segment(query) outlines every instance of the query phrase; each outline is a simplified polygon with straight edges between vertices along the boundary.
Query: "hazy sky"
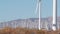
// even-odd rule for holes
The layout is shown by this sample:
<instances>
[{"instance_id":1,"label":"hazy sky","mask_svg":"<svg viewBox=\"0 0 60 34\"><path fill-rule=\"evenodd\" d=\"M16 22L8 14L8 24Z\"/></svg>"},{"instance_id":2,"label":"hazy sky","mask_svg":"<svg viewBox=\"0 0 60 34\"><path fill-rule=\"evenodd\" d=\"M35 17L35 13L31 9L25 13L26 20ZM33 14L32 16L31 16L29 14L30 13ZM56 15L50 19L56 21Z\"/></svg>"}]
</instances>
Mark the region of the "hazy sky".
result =
<instances>
[{"instance_id":1,"label":"hazy sky","mask_svg":"<svg viewBox=\"0 0 60 34\"><path fill-rule=\"evenodd\" d=\"M2 21L6 21L18 19L29 18L37 18L38 17L38 13L36 14L35 15L36 4L36 0L0 0L0 23ZM52 16L52 0L42 0L42 10L41 14L43 18L47 17ZM60 0L58 0L58 16L60 16L59 12L60 14L60 9L59 11L60 7L60 3L59 5L60 1Z\"/></svg>"}]
</instances>

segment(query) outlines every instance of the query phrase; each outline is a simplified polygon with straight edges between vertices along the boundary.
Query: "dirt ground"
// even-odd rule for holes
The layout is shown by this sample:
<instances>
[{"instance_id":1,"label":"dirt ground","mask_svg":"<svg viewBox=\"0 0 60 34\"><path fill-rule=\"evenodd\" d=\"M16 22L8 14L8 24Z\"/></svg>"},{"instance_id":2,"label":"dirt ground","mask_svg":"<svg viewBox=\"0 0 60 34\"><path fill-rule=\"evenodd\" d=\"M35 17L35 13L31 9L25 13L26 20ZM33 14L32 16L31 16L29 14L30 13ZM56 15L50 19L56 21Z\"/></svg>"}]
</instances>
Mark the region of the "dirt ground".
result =
<instances>
[{"instance_id":1,"label":"dirt ground","mask_svg":"<svg viewBox=\"0 0 60 34\"><path fill-rule=\"evenodd\" d=\"M52 31L54 30L49 31L45 30L42 30L32 29L20 28L16 27L18 28L12 28L6 27L2 29L0 29L0 34L60 34L60 30Z\"/></svg>"}]
</instances>

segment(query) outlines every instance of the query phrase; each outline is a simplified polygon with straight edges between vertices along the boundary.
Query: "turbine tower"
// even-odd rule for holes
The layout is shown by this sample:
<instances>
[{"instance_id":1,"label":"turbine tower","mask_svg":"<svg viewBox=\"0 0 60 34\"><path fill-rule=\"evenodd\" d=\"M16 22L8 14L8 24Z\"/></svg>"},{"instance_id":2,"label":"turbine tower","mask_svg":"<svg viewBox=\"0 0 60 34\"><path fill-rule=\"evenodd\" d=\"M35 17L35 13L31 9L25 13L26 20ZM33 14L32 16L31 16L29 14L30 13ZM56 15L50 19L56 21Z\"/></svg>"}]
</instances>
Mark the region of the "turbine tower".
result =
<instances>
[{"instance_id":1,"label":"turbine tower","mask_svg":"<svg viewBox=\"0 0 60 34\"><path fill-rule=\"evenodd\" d=\"M41 22L40 24L41 19L40 21L41 15L41 0L37 0L36 12L38 11L39 13L39 26L38 26L40 31L41 28L41 24L40 26Z\"/></svg>"},{"instance_id":2,"label":"turbine tower","mask_svg":"<svg viewBox=\"0 0 60 34\"><path fill-rule=\"evenodd\" d=\"M53 0L53 24L56 24L52 27L54 31L55 30L57 29L57 0Z\"/></svg>"},{"instance_id":3,"label":"turbine tower","mask_svg":"<svg viewBox=\"0 0 60 34\"><path fill-rule=\"evenodd\" d=\"M41 24L40 26L41 22L41 18L40 20L41 16L41 0L39 0L39 31L41 28Z\"/></svg>"}]
</instances>

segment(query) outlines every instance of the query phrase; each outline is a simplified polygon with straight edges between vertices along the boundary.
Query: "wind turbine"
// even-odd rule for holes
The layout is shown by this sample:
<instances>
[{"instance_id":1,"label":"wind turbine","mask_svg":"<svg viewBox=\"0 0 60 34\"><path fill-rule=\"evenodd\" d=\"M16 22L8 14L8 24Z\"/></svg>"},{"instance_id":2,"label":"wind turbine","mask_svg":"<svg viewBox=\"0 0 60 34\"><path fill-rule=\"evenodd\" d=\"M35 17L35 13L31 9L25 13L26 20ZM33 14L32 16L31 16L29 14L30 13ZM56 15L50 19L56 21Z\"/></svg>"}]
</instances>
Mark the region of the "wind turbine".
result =
<instances>
[{"instance_id":1,"label":"wind turbine","mask_svg":"<svg viewBox=\"0 0 60 34\"><path fill-rule=\"evenodd\" d=\"M57 29L57 0L53 0L53 24L54 24L56 25L52 27L54 31L55 30Z\"/></svg>"},{"instance_id":2,"label":"wind turbine","mask_svg":"<svg viewBox=\"0 0 60 34\"><path fill-rule=\"evenodd\" d=\"M41 24L40 26L41 22L40 23L41 19L40 21L41 15L41 0L37 0L36 12L38 11L39 13L39 26L38 26L40 31L41 28Z\"/></svg>"}]
</instances>

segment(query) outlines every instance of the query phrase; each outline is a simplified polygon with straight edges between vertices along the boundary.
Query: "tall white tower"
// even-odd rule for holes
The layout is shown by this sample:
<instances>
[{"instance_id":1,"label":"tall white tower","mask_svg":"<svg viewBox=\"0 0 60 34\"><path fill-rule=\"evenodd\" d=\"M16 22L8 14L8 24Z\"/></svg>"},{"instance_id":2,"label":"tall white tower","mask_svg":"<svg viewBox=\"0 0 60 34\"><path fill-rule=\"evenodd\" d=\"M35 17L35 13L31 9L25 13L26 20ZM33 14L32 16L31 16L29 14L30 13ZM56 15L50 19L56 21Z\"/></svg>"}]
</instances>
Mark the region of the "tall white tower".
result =
<instances>
[{"instance_id":1,"label":"tall white tower","mask_svg":"<svg viewBox=\"0 0 60 34\"><path fill-rule=\"evenodd\" d=\"M54 31L55 30L57 29L57 0L53 0L53 24L54 24L56 25L52 27Z\"/></svg>"},{"instance_id":2,"label":"tall white tower","mask_svg":"<svg viewBox=\"0 0 60 34\"><path fill-rule=\"evenodd\" d=\"M39 25L38 26L40 31L41 28L41 24L40 26L41 22L40 24L41 19L40 21L41 15L41 0L37 0L36 12L38 11L39 13Z\"/></svg>"},{"instance_id":3,"label":"tall white tower","mask_svg":"<svg viewBox=\"0 0 60 34\"><path fill-rule=\"evenodd\" d=\"M41 24L40 26L41 22L41 18L40 20L41 16L41 0L39 0L38 4L39 2L38 6L39 4L38 9L39 7L38 11L39 9L39 31L41 28Z\"/></svg>"}]
</instances>

